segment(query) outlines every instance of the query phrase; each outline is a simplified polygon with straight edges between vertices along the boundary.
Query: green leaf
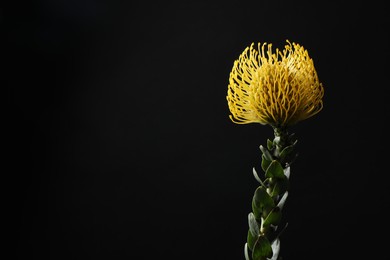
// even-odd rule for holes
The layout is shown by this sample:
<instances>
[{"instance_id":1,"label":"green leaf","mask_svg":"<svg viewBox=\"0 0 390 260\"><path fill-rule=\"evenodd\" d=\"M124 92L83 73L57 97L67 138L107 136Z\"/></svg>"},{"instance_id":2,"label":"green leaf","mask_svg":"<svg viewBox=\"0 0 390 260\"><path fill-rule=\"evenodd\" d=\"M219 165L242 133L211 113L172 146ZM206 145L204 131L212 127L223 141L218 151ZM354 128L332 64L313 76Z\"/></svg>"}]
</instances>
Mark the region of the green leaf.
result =
<instances>
[{"instance_id":1,"label":"green leaf","mask_svg":"<svg viewBox=\"0 0 390 260\"><path fill-rule=\"evenodd\" d=\"M279 156L281 157L279 158L284 158L288 155L294 150L294 146L292 145L285 147L281 152Z\"/></svg>"},{"instance_id":2,"label":"green leaf","mask_svg":"<svg viewBox=\"0 0 390 260\"><path fill-rule=\"evenodd\" d=\"M270 164L266 171L266 172L265 176L268 178L273 178L271 177L277 178L281 178L285 177L283 168L279 162L275 160L273 160Z\"/></svg>"},{"instance_id":3,"label":"green leaf","mask_svg":"<svg viewBox=\"0 0 390 260\"><path fill-rule=\"evenodd\" d=\"M262 168L265 173L267 169L271 163L271 160L267 160L264 154L262 156L261 168Z\"/></svg>"},{"instance_id":4,"label":"green leaf","mask_svg":"<svg viewBox=\"0 0 390 260\"><path fill-rule=\"evenodd\" d=\"M262 207L261 209L260 204L259 206L253 198L252 203L252 210L254 214L256 219L261 219L262 211Z\"/></svg>"},{"instance_id":5,"label":"green leaf","mask_svg":"<svg viewBox=\"0 0 390 260\"><path fill-rule=\"evenodd\" d=\"M252 201L252 208L254 215L256 219L260 219L263 212L269 212L275 205L275 203L264 187L261 186L256 189Z\"/></svg>"},{"instance_id":6,"label":"green leaf","mask_svg":"<svg viewBox=\"0 0 390 260\"><path fill-rule=\"evenodd\" d=\"M273 188L270 195L273 197L281 194L287 191L289 187L289 182L287 178L287 177L284 176L283 178L273 178L272 181L274 182L273 187Z\"/></svg>"},{"instance_id":7,"label":"green leaf","mask_svg":"<svg viewBox=\"0 0 390 260\"><path fill-rule=\"evenodd\" d=\"M251 232L248 229L247 239L247 243L248 247L252 252L254 247L254 246L258 238L258 236L253 236Z\"/></svg>"},{"instance_id":8,"label":"green leaf","mask_svg":"<svg viewBox=\"0 0 390 260\"><path fill-rule=\"evenodd\" d=\"M267 139L267 148L270 150L272 150L274 146L273 142L269 139Z\"/></svg>"},{"instance_id":9,"label":"green leaf","mask_svg":"<svg viewBox=\"0 0 390 260\"><path fill-rule=\"evenodd\" d=\"M264 146L260 145L260 149L267 160L272 161L273 159L272 155L270 153Z\"/></svg>"},{"instance_id":10,"label":"green leaf","mask_svg":"<svg viewBox=\"0 0 390 260\"><path fill-rule=\"evenodd\" d=\"M249 230L251 233L253 237L255 237L259 236L259 226L257 222L253 213L252 212L248 214L248 218Z\"/></svg>"},{"instance_id":11,"label":"green leaf","mask_svg":"<svg viewBox=\"0 0 390 260\"><path fill-rule=\"evenodd\" d=\"M271 225L271 224L275 226L279 225L281 219L282 213L281 215L281 210L277 207L275 207L268 215L265 219L263 223L263 226L267 226Z\"/></svg>"},{"instance_id":12,"label":"green leaf","mask_svg":"<svg viewBox=\"0 0 390 260\"><path fill-rule=\"evenodd\" d=\"M264 258L268 258L272 257L273 254L271 245L268 239L264 236L259 236L258 240L256 242L252 251L252 256L253 260L264 260Z\"/></svg>"},{"instance_id":13,"label":"green leaf","mask_svg":"<svg viewBox=\"0 0 390 260\"><path fill-rule=\"evenodd\" d=\"M261 186L257 188L254 195L254 200L256 203L257 204L264 208L272 207L276 206L275 205L273 200L267 192L264 187Z\"/></svg>"}]
</instances>

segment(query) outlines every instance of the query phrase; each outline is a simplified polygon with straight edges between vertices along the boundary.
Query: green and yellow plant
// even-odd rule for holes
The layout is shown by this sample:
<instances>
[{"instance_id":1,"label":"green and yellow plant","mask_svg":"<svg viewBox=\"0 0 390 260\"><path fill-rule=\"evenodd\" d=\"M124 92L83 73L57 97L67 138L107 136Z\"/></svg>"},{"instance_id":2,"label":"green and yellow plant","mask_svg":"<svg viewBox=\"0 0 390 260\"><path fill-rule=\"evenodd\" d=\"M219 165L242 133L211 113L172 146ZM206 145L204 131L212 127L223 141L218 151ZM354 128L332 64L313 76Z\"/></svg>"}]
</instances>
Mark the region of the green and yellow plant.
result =
<instances>
[{"instance_id":1,"label":"green and yellow plant","mask_svg":"<svg viewBox=\"0 0 390 260\"><path fill-rule=\"evenodd\" d=\"M230 119L237 124L259 123L263 125L269 125L273 128L274 140L267 139L267 146L260 145L262 156L261 167L264 172L264 179L260 178L255 168L253 170L254 177L260 184L254 193L252 201L252 211L248 216L249 228L244 250L246 260L280 260L280 235L284 228L279 228L282 218L282 210L288 196L290 171L291 165L297 156L296 149L297 140L294 134L289 132L289 127L299 122L315 115L322 110L324 90L322 84L319 80L313 61L309 56L307 50L298 44L287 41L285 48L281 51L277 49L273 51L272 44L258 43L256 47L254 43L247 47L235 62L230 75L227 96L228 107L231 113Z\"/></svg>"}]
</instances>

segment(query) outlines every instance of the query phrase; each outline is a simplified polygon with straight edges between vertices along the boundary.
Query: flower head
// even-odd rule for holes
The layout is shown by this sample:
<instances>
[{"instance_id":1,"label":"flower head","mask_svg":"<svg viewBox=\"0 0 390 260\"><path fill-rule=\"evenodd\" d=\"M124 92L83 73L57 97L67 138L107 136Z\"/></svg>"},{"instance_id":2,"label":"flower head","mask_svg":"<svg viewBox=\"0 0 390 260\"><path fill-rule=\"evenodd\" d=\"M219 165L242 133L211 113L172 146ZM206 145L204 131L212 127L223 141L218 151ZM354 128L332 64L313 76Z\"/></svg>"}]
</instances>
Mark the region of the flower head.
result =
<instances>
[{"instance_id":1,"label":"flower head","mask_svg":"<svg viewBox=\"0 0 390 260\"><path fill-rule=\"evenodd\" d=\"M230 74L227 97L228 105L231 113L230 118L234 123L242 124L253 123L268 124L274 127L286 127L308 118L318 113L322 109L323 105L322 99L324 94L324 89L318 78L313 61L309 56L307 50L298 44L288 42L282 52L278 49L273 53L272 44L262 43L256 49L253 42L249 47L248 46L234 63L232 70Z\"/></svg>"}]
</instances>

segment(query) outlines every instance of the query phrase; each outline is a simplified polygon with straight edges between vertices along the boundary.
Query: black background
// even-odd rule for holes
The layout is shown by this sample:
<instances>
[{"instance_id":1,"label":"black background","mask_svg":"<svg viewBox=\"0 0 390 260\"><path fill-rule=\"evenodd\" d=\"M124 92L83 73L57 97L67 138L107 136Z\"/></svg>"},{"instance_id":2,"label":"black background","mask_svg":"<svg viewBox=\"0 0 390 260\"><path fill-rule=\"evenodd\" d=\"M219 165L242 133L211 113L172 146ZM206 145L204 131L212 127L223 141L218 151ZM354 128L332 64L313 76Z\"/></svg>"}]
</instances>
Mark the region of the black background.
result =
<instances>
[{"instance_id":1,"label":"black background","mask_svg":"<svg viewBox=\"0 0 390 260\"><path fill-rule=\"evenodd\" d=\"M38 1L8 5L2 11L2 23L5 40L6 67L3 71L6 79L8 104L6 112L7 146L5 161L12 166L2 174L11 177L2 184L11 190L3 198L11 207L2 213L12 218L13 246L13 255L20 259L244 259L243 250L248 228L247 218L253 193L258 186L250 171L261 162L259 146L274 136L271 127L254 124L237 125L230 122L226 98L229 73L236 58L251 42L269 42L282 49L286 39L302 44L313 58L320 80L325 86L324 109L316 116L289 129L299 137L299 158L292 169L290 193L283 218L290 223L281 240L284 259L388 259L389 186L385 123L388 118L387 102L389 46L388 7L373 1L304 2L300 1L242 1L210 2L188 1L151 3L147 1Z\"/></svg>"}]
</instances>

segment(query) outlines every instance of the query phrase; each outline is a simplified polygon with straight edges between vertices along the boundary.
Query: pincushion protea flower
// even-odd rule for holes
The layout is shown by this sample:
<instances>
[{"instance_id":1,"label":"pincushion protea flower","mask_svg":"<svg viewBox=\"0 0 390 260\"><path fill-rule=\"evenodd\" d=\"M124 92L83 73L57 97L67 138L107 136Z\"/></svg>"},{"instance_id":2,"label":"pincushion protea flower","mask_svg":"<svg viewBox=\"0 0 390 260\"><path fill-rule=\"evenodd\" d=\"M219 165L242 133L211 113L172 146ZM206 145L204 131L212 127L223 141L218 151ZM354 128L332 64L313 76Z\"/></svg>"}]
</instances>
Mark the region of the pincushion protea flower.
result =
<instances>
[{"instance_id":1,"label":"pincushion protea flower","mask_svg":"<svg viewBox=\"0 0 390 260\"><path fill-rule=\"evenodd\" d=\"M295 149L297 142L293 134L288 133L288 127L295 124L316 114L323 108L323 101L324 89L318 78L313 62L304 48L298 44L288 42L283 51L272 51L272 44L259 44L256 50L253 43L248 47L244 51L234 63L229 80L227 99L230 112L230 119L235 123L241 124L254 123L267 124L272 126L275 137L272 141L268 139L266 147L259 145L262 155L261 168L264 172L264 180L260 178L255 168L253 168L253 175L260 185L256 190L252 200L252 211L248 216L249 228L244 250L246 260L280 260L280 236L283 229L277 227L282 224L282 210L288 196L290 172L290 167L297 155Z\"/></svg>"},{"instance_id":2,"label":"pincushion protea flower","mask_svg":"<svg viewBox=\"0 0 390 260\"><path fill-rule=\"evenodd\" d=\"M287 44L282 52L278 48L274 53L272 50L272 44L263 43L263 44L258 43L258 47L256 50L254 43L247 47L234 63L233 68L230 74L227 99L229 108L232 114L230 117L234 123L242 124L253 123L268 124L277 127L289 126L308 118L318 113L323 108L322 99L324 93L322 85L319 81L313 62L304 48L298 44L287 41Z\"/></svg>"}]
</instances>

